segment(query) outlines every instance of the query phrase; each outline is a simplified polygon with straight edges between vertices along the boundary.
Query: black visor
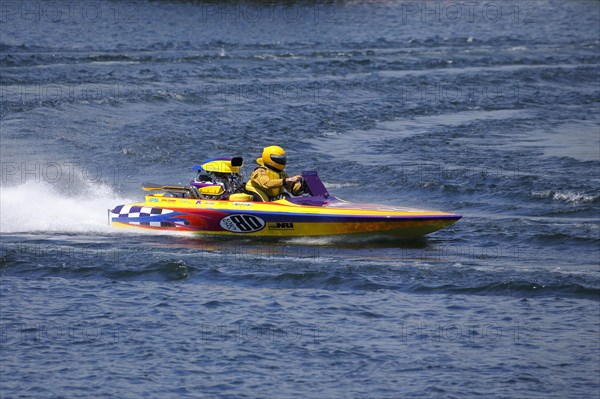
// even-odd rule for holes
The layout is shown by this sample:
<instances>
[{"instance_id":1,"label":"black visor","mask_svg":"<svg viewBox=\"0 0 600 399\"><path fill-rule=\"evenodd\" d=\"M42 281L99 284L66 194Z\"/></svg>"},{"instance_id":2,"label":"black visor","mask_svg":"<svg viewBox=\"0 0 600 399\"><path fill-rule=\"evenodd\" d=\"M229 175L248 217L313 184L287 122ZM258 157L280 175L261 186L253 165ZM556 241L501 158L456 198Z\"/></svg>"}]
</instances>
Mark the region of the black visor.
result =
<instances>
[{"instance_id":1,"label":"black visor","mask_svg":"<svg viewBox=\"0 0 600 399\"><path fill-rule=\"evenodd\" d=\"M282 165L286 165L286 157L284 156L279 156L271 155L271 160L276 163Z\"/></svg>"}]
</instances>

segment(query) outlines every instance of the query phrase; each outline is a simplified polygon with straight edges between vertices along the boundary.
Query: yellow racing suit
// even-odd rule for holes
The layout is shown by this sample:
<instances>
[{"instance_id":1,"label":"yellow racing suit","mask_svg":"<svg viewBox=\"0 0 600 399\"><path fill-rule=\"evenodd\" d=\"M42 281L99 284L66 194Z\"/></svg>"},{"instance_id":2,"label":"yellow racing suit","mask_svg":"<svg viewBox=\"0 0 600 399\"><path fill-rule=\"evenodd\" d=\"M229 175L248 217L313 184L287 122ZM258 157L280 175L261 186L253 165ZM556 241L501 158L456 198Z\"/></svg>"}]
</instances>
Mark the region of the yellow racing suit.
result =
<instances>
[{"instance_id":1,"label":"yellow racing suit","mask_svg":"<svg viewBox=\"0 0 600 399\"><path fill-rule=\"evenodd\" d=\"M271 201L282 198L285 191L286 185L285 181L288 176L282 170L281 172L270 168L266 166L258 166L253 172L245 187L246 191L250 192L254 196L256 200L258 200L257 195L263 201Z\"/></svg>"}]
</instances>

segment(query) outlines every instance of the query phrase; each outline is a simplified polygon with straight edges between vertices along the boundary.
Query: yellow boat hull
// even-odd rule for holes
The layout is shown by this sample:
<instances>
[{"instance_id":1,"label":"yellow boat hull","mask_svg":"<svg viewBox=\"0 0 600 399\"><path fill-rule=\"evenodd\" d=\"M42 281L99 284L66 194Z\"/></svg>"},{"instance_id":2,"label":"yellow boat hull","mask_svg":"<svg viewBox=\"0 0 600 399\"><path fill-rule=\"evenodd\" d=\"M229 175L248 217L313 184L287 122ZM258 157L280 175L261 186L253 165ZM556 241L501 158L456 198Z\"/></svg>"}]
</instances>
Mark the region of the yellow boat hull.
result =
<instances>
[{"instance_id":1,"label":"yellow boat hull","mask_svg":"<svg viewBox=\"0 0 600 399\"><path fill-rule=\"evenodd\" d=\"M238 235L262 237L302 237L356 235L383 235L401 238L414 238L434 232L450 225L457 221L461 216L444 212L392 207L381 205L350 203L331 197L316 204L305 204L283 199L271 202L264 202L217 200L166 197L162 195L148 195L145 202L117 206L111 212L110 221L115 226L157 230L193 232L200 234L223 235Z\"/></svg>"}]
</instances>

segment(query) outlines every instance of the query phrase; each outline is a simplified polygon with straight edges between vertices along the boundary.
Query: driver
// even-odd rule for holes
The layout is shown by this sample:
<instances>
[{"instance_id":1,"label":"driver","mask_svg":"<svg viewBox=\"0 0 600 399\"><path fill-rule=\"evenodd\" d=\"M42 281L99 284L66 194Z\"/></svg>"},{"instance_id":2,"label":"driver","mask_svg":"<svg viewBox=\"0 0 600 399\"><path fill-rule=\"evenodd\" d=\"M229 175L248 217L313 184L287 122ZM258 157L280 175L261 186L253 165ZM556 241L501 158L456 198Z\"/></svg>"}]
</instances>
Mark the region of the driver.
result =
<instances>
[{"instance_id":1,"label":"driver","mask_svg":"<svg viewBox=\"0 0 600 399\"><path fill-rule=\"evenodd\" d=\"M270 146L263 149L262 156L256 160L259 165L253 172L245 187L246 191L253 195L255 201L272 201L284 198L286 197L285 189L297 195L301 194L302 177L298 175L289 178L284 172L286 161L285 151L280 146Z\"/></svg>"}]
</instances>

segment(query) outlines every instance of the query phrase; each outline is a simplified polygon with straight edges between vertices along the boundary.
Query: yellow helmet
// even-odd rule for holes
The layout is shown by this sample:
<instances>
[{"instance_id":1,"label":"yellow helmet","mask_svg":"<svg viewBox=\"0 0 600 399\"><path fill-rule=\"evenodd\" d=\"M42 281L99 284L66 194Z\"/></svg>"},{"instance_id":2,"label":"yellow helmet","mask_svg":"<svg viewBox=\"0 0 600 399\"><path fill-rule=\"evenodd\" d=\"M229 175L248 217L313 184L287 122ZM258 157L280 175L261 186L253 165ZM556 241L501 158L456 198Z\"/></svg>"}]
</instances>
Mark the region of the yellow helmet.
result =
<instances>
[{"instance_id":1,"label":"yellow helmet","mask_svg":"<svg viewBox=\"0 0 600 399\"><path fill-rule=\"evenodd\" d=\"M269 166L280 171L284 170L286 162L286 158L284 149L278 146L270 146L263 149L262 157L257 159L257 163L263 166Z\"/></svg>"}]
</instances>

